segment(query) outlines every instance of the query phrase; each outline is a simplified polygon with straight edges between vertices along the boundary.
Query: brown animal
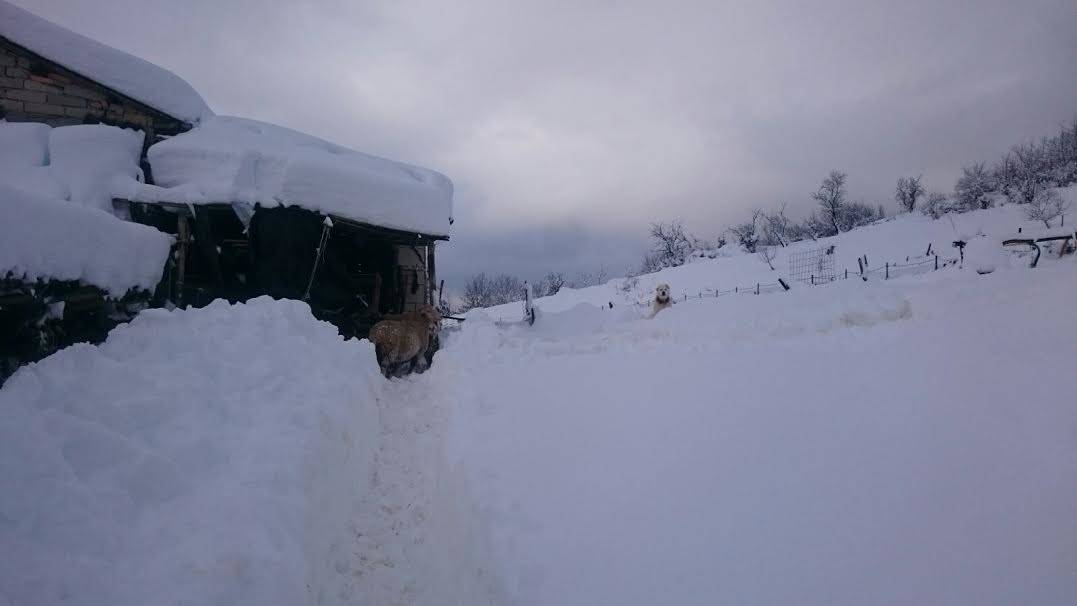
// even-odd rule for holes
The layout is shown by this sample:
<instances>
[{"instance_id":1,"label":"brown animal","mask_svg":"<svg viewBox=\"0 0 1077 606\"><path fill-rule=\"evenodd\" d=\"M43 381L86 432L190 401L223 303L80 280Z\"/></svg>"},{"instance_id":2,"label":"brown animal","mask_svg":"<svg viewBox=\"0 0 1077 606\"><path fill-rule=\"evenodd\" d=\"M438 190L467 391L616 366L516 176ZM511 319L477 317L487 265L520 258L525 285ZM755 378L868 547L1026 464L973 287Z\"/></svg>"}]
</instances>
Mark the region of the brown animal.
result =
<instances>
[{"instance_id":1,"label":"brown animal","mask_svg":"<svg viewBox=\"0 0 1077 606\"><path fill-rule=\"evenodd\" d=\"M410 362L412 369L422 373L427 367L429 362L426 353L440 326L441 318L440 313L433 307L428 305L418 311L391 315L374 325L371 329L368 337L375 346L376 356L383 375L388 378L401 369L404 363Z\"/></svg>"}]
</instances>

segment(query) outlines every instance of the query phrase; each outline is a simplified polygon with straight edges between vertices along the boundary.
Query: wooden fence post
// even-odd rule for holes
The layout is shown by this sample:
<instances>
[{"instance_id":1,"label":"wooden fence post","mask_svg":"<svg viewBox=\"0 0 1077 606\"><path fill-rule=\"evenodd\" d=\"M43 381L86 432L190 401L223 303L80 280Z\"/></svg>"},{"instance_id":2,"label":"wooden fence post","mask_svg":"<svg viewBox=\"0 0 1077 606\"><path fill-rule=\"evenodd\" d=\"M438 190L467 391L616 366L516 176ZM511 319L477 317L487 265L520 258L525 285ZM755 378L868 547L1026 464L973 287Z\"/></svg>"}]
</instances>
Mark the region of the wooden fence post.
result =
<instances>
[{"instance_id":1,"label":"wooden fence post","mask_svg":"<svg viewBox=\"0 0 1077 606\"><path fill-rule=\"evenodd\" d=\"M814 279L814 275L813 273L810 277L811 286L815 284Z\"/></svg>"},{"instance_id":2,"label":"wooden fence post","mask_svg":"<svg viewBox=\"0 0 1077 606\"><path fill-rule=\"evenodd\" d=\"M885 279L889 279L889 264L887 261L885 266L886 268Z\"/></svg>"},{"instance_id":3,"label":"wooden fence post","mask_svg":"<svg viewBox=\"0 0 1077 606\"><path fill-rule=\"evenodd\" d=\"M757 282L755 293L757 295L761 294L760 293L760 284Z\"/></svg>"},{"instance_id":4,"label":"wooden fence post","mask_svg":"<svg viewBox=\"0 0 1077 606\"><path fill-rule=\"evenodd\" d=\"M934 256L934 270L937 271L938 269L938 256L936 253Z\"/></svg>"}]
</instances>

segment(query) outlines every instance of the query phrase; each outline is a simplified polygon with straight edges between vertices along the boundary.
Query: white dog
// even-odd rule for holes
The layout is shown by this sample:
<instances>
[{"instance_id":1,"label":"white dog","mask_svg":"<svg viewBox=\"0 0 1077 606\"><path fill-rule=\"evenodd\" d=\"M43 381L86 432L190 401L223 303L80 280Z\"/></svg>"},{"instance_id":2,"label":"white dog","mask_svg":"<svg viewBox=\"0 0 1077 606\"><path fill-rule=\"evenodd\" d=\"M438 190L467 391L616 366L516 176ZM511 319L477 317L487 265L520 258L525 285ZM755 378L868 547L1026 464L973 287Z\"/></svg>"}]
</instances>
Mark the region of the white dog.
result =
<instances>
[{"instance_id":1,"label":"white dog","mask_svg":"<svg viewBox=\"0 0 1077 606\"><path fill-rule=\"evenodd\" d=\"M656 287L655 296L652 305L652 310L650 317L652 318L660 311L673 305L673 302L670 296L670 288L668 284L660 284Z\"/></svg>"}]
</instances>

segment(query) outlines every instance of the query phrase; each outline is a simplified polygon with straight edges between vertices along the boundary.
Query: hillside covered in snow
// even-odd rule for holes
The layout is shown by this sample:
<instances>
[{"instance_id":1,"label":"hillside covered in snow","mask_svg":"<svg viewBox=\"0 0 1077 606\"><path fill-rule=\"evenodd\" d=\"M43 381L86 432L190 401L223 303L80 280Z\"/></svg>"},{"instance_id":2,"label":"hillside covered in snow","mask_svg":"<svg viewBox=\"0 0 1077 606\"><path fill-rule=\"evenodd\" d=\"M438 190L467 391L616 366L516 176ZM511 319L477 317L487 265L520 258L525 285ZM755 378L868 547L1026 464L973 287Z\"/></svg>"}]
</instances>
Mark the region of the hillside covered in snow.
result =
<instances>
[{"instance_id":1,"label":"hillside covered in snow","mask_svg":"<svg viewBox=\"0 0 1077 606\"><path fill-rule=\"evenodd\" d=\"M613 304L647 306L657 284L670 284L674 300L755 292L757 285L767 293L780 291L779 278L793 287L860 277L861 266L857 259L866 259L865 275L871 280L905 277L935 270L935 256L939 257L939 268L961 261L961 251L954 246L955 241L967 242L965 253L970 268L983 270L1030 263L1002 250L1001 241L1013 238L1037 238L1052 235L1073 234L1077 226L1070 217L1066 226L1047 228L1040 222L1027 220L1024 205L1005 204L993 208L963 213L950 213L936 220L919 213L905 213L831 237L796 242L784 247L769 247L774 256L769 263L759 253L751 254L732 243L718 250L717 259L693 257L684 265L632 278L615 278L601 285L579 289L563 288L555 295L536 299L536 307L545 312L565 311L581 303L598 306ZM472 311L498 319L515 319L520 313L520 302ZM1060 195L1077 209L1077 186L1060 190ZM826 265L816 268L802 265L802 259L819 260L820 256Z\"/></svg>"}]
</instances>

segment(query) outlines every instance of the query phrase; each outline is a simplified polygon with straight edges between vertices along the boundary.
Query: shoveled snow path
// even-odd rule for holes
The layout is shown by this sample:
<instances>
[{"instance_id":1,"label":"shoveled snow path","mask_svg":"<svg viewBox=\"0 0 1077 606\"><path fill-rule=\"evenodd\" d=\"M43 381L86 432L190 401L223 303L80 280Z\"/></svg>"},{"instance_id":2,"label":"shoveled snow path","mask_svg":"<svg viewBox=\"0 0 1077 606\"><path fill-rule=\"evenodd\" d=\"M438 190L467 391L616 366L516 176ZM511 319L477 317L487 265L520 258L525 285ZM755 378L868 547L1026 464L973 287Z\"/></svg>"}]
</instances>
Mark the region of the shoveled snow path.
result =
<instances>
[{"instance_id":1,"label":"shoveled snow path","mask_svg":"<svg viewBox=\"0 0 1077 606\"><path fill-rule=\"evenodd\" d=\"M473 528L472 518L463 514L458 504L469 502L460 472L451 470L445 465L444 440L449 419L455 405L456 372L448 361L422 375L392 380L377 403L381 425L380 442L375 458L372 490L355 510L351 530L354 536L353 551L341 572L352 576L340 603L373 604L383 605L460 604L479 605L504 603L485 562L481 536Z\"/></svg>"}]
</instances>

